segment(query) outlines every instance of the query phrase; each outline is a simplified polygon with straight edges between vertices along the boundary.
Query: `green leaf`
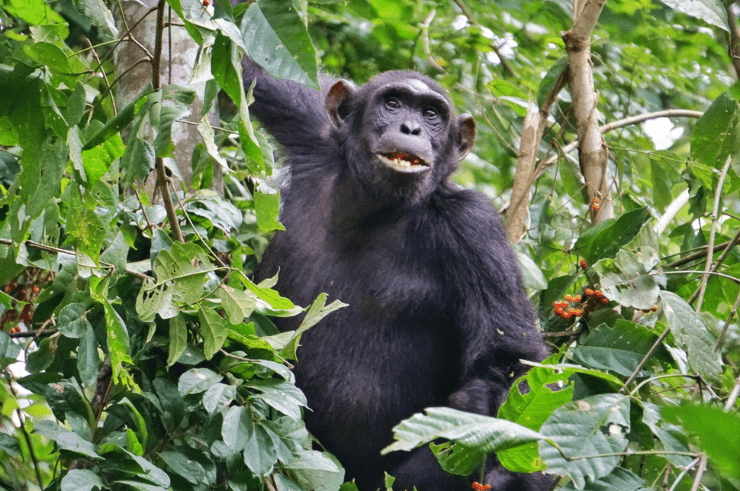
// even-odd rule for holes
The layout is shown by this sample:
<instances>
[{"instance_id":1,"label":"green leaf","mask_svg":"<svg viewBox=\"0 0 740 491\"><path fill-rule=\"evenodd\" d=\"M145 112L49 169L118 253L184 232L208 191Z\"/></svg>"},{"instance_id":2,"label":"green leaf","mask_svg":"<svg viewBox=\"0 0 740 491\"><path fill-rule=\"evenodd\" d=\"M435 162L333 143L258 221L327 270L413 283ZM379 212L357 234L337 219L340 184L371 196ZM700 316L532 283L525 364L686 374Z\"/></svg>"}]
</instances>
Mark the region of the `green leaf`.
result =
<instances>
[{"instance_id":1,"label":"green leaf","mask_svg":"<svg viewBox=\"0 0 740 491\"><path fill-rule=\"evenodd\" d=\"M196 461L191 460L185 455L181 453L173 451L160 452L159 456L167 465L172 471L194 485L198 485L204 482L206 473L205 469Z\"/></svg>"},{"instance_id":2,"label":"green leaf","mask_svg":"<svg viewBox=\"0 0 740 491\"><path fill-rule=\"evenodd\" d=\"M231 449L235 451L241 451L245 448L254 434L255 430L252 412L248 407L238 406L232 406L224 416L221 431L221 435L225 444Z\"/></svg>"},{"instance_id":3,"label":"green leaf","mask_svg":"<svg viewBox=\"0 0 740 491\"><path fill-rule=\"evenodd\" d=\"M262 393L252 397L262 400L278 411L296 421L301 420L301 407L306 407L307 403L305 396L296 386L291 383L274 379L258 380L257 379L248 381L247 386Z\"/></svg>"},{"instance_id":4,"label":"green leaf","mask_svg":"<svg viewBox=\"0 0 740 491\"><path fill-rule=\"evenodd\" d=\"M105 321L107 337L107 344L108 352L111 358L111 364L113 375L113 382L120 383L132 387L136 385L131 376L125 371L124 364L133 365L133 360L131 359L129 335L125 324L123 320L113 307L106 297L91 287L91 293L94 300L103 305L105 313Z\"/></svg>"},{"instance_id":5,"label":"green leaf","mask_svg":"<svg viewBox=\"0 0 740 491\"><path fill-rule=\"evenodd\" d=\"M643 480L638 476L626 469L622 468L615 468L610 474L595 481L587 483L584 488L576 488L574 481L569 482L560 489L564 491L574 491L578 489L580 491L649 491Z\"/></svg>"},{"instance_id":6,"label":"green leaf","mask_svg":"<svg viewBox=\"0 0 740 491\"><path fill-rule=\"evenodd\" d=\"M292 333L282 333L290 335L289 340L284 348L278 348L275 344L276 349L280 349L281 355L285 358L295 360L297 359L297 349L303 333L315 325L327 315L348 305L338 300L336 300L326 307L325 302L327 297L327 293L321 293L308 310L304 319L298 329ZM269 338L265 337L264 340L270 342Z\"/></svg>"},{"instance_id":7,"label":"green leaf","mask_svg":"<svg viewBox=\"0 0 740 491\"><path fill-rule=\"evenodd\" d=\"M564 56L552 65L540 83L537 94L537 103L540 108L543 106L546 98L555 87L560 77L568 68L568 56Z\"/></svg>"},{"instance_id":8,"label":"green leaf","mask_svg":"<svg viewBox=\"0 0 740 491\"><path fill-rule=\"evenodd\" d=\"M240 324L246 318L250 316L256 305L256 297L252 294L248 294L243 290L238 290L224 284L219 287L218 294L220 299L229 319L229 322L234 325Z\"/></svg>"},{"instance_id":9,"label":"green leaf","mask_svg":"<svg viewBox=\"0 0 740 491\"><path fill-rule=\"evenodd\" d=\"M339 488L344 481L344 471L338 463L330 458L329 454L316 451L301 451L295 460L284 465L289 477L303 489L309 489L317 491L333 491Z\"/></svg>"},{"instance_id":10,"label":"green leaf","mask_svg":"<svg viewBox=\"0 0 740 491\"><path fill-rule=\"evenodd\" d=\"M182 244L174 243L169 251L165 250L160 251L154 263L153 272L157 281L145 283L141 289L137 298L136 308L143 322L153 321L157 313L164 319L172 318L178 314L177 304L190 306L198 302L204 295L204 285L207 273L216 269L203 249L195 243Z\"/></svg>"},{"instance_id":11,"label":"green leaf","mask_svg":"<svg viewBox=\"0 0 740 491\"><path fill-rule=\"evenodd\" d=\"M259 4L262 13L280 40L296 62L311 80L314 87L318 87L318 73L315 53L311 39L308 33L306 23L299 14L291 3L280 0L262 0ZM392 6L398 6L398 2L390 2Z\"/></svg>"},{"instance_id":12,"label":"green leaf","mask_svg":"<svg viewBox=\"0 0 740 491\"><path fill-rule=\"evenodd\" d=\"M77 339L85 336L89 325L90 325L86 318L86 309L85 305L78 303L71 303L64 306L59 313L57 327L64 336Z\"/></svg>"},{"instance_id":13,"label":"green leaf","mask_svg":"<svg viewBox=\"0 0 740 491\"><path fill-rule=\"evenodd\" d=\"M482 452L490 453L520 446L544 438L540 433L510 421L475 414L445 407L435 407L425 409L426 415L418 413L396 425L393 429L395 442L382 450L382 454L400 450L408 451L439 438L443 438L468 448L476 455Z\"/></svg>"},{"instance_id":14,"label":"green leaf","mask_svg":"<svg viewBox=\"0 0 740 491\"><path fill-rule=\"evenodd\" d=\"M102 481L98 475L89 470L73 469L68 472L61 481L61 491L91 491L99 489L103 489L104 485Z\"/></svg>"},{"instance_id":15,"label":"green leaf","mask_svg":"<svg viewBox=\"0 0 740 491\"><path fill-rule=\"evenodd\" d=\"M725 412L718 408L714 407L695 405L687 405L679 407L664 406L660 411L666 419L683 425L686 430L697 436L696 442L707 454L712 462L718 467L719 475L728 478L740 479L740 461L737 457L737 450L740 446L740 417L737 413Z\"/></svg>"},{"instance_id":16,"label":"green leaf","mask_svg":"<svg viewBox=\"0 0 740 491\"><path fill-rule=\"evenodd\" d=\"M117 134L132 121L135 114L136 107L140 100L148 96L150 90L148 87L144 93L135 100L123 108L97 132L88 139L87 143L83 146L82 150L89 150L101 144L105 141Z\"/></svg>"},{"instance_id":17,"label":"green leaf","mask_svg":"<svg viewBox=\"0 0 740 491\"><path fill-rule=\"evenodd\" d=\"M184 373L180 378L178 384L178 391L182 396L199 393L205 391L213 385L221 381L223 377L221 375L206 368L194 368Z\"/></svg>"},{"instance_id":18,"label":"green leaf","mask_svg":"<svg viewBox=\"0 0 740 491\"><path fill-rule=\"evenodd\" d=\"M625 306L646 310L650 309L657 303L660 289L655 278L645 266L638 256L651 256L654 260L649 263L656 266L659 261L657 253L653 248L643 247L634 252L623 249L617 252L615 260L608 259L599 261L593 266L595 271L599 274L601 281L601 289L606 297Z\"/></svg>"},{"instance_id":19,"label":"green leaf","mask_svg":"<svg viewBox=\"0 0 740 491\"><path fill-rule=\"evenodd\" d=\"M618 218L606 220L586 231L577 241L573 249L580 252L589 264L595 264L599 259L615 257L622 247L634 239L651 216L648 208L644 207L626 213Z\"/></svg>"},{"instance_id":20,"label":"green leaf","mask_svg":"<svg viewBox=\"0 0 740 491\"><path fill-rule=\"evenodd\" d=\"M721 1L717 0L694 0L690 1L674 0L661 0L663 3L676 10L697 18L722 29L729 33L730 29L728 21L727 11Z\"/></svg>"},{"instance_id":21,"label":"green leaf","mask_svg":"<svg viewBox=\"0 0 740 491\"><path fill-rule=\"evenodd\" d=\"M701 316L684 300L674 293L662 290L660 294L663 302L663 310L674 338L679 345L688 352L689 365L700 375L707 380L714 381L719 380L721 372L721 361L720 354L714 351L715 338L708 330Z\"/></svg>"},{"instance_id":22,"label":"green leaf","mask_svg":"<svg viewBox=\"0 0 740 491\"><path fill-rule=\"evenodd\" d=\"M115 21L110 11L102 0L78 0L77 6L93 24L99 28L100 35L105 39L114 39L118 37L118 30L115 25Z\"/></svg>"},{"instance_id":23,"label":"green leaf","mask_svg":"<svg viewBox=\"0 0 740 491\"><path fill-rule=\"evenodd\" d=\"M280 198L279 193L268 194L258 190L254 194L254 203L258 226L262 231L285 230L284 226L277 220L279 210Z\"/></svg>"},{"instance_id":24,"label":"green leaf","mask_svg":"<svg viewBox=\"0 0 740 491\"><path fill-rule=\"evenodd\" d=\"M100 456L96 453L94 445L90 442L80 437L77 433L63 430L58 433L54 439L61 450L72 452L72 453L92 458L100 458Z\"/></svg>"},{"instance_id":25,"label":"green leaf","mask_svg":"<svg viewBox=\"0 0 740 491\"><path fill-rule=\"evenodd\" d=\"M26 206L25 214L27 219L35 219L41 214L48 202L59 194L64 167L67 162L68 151L65 142L59 141L52 143L52 140L38 141L34 144L38 147L38 159L31 160L24 158L21 172L18 178L21 188L21 196Z\"/></svg>"},{"instance_id":26,"label":"green leaf","mask_svg":"<svg viewBox=\"0 0 740 491\"><path fill-rule=\"evenodd\" d=\"M631 375L645 356L649 352L658 336L652 330L621 318L612 329L604 323L594 329L582 343L572 349L573 359L592 368L612 371L626 377Z\"/></svg>"},{"instance_id":27,"label":"green leaf","mask_svg":"<svg viewBox=\"0 0 740 491\"><path fill-rule=\"evenodd\" d=\"M178 315L169 319L169 345L167 365L170 366L174 364L180 357L188 345L187 338L187 328L185 320L182 315Z\"/></svg>"},{"instance_id":28,"label":"green leaf","mask_svg":"<svg viewBox=\"0 0 740 491\"><path fill-rule=\"evenodd\" d=\"M217 383L208 388L203 397L202 403L208 413L212 413L221 407L226 408L236 398L236 386Z\"/></svg>"},{"instance_id":29,"label":"green leaf","mask_svg":"<svg viewBox=\"0 0 740 491\"><path fill-rule=\"evenodd\" d=\"M77 354L77 367L81 381L88 385L94 385L99 373L100 361L98 353L98 342L94 331L90 323L86 321L86 330L84 335L80 338L80 342Z\"/></svg>"},{"instance_id":30,"label":"green leaf","mask_svg":"<svg viewBox=\"0 0 740 491\"><path fill-rule=\"evenodd\" d=\"M555 410L572 399L574 389L574 385L568 381L570 375L565 372L544 366L533 368L514 383L507 398L498 411L498 417L514 422L533 430L538 431ZM498 459L507 469L517 472L534 472L545 468L544 463L540 457L537 442L532 442L515 448L496 452ZM522 388L526 389L523 393Z\"/></svg>"},{"instance_id":31,"label":"green leaf","mask_svg":"<svg viewBox=\"0 0 740 491\"><path fill-rule=\"evenodd\" d=\"M665 450L676 452L691 452L686 443L687 437L686 433L682 427L670 423L667 418L661 417L661 408L654 404L647 402L642 402L643 410L642 422L646 424L652 432L658 439ZM664 457L677 467L687 467L693 459L687 455L682 455L666 453Z\"/></svg>"},{"instance_id":32,"label":"green leaf","mask_svg":"<svg viewBox=\"0 0 740 491\"><path fill-rule=\"evenodd\" d=\"M313 51L312 44L308 43L299 48L298 56L301 62L296 60L286 46L286 43L293 46L296 41L291 41L286 36L299 35L298 40L306 38L301 31L305 31L305 25L298 26L292 14L288 15L290 23L279 26L282 34L286 37L282 38L275 32L269 20L280 23L280 19L271 16L278 14L275 0L266 7L272 19L268 20L260 7L257 3L252 4L244 15L240 29L250 58L263 67L269 74L278 79L291 80L317 89L316 72L306 73L306 69L311 71L310 56ZM292 8L289 3L282 2L287 14L287 8ZM315 66L315 53L313 62Z\"/></svg>"},{"instance_id":33,"label":"green leaf","mask_svg":"<svg viewBox=\"0 0 740 491\"><path fill-rule=\"evenodd\" d=\"M725 92L718 97L697 121L691 133L691 158L698 163L703 164L711 168L721 168L731 152L736 153L737 148L735 132L737 127L739 107L737 101L730 97L729 93Z\"/></svg>"},{"instance_id":34,"label":"green leaf","mask_svg":"<svg viewBox=\"0 0 740 491\"><path fill-rule=\"evenodd\" d=\"M540 453L551 473L570 476L578 488L583 488L588 480L597 479L610 474L619 463L620 457L615 455L603 456L599 455L623 452L627 445L626 434L630 427L630 402L628 397L620 394L603 394L571 402L556 410L540 429L541 434L555 442L569 459L565 459L555 447L544 441L540 442Z\"/></svg>"},{"instance_id":35,"label":"green leaf","mask_svg":"<svg viewBox=\"0 0 740 491\"><path fill-rule=\"evenodd\" d=\"M264 477L273 469L273 465L277 462L277 454L274 446L272 440L263 426L259 424L256 424L252 435L243 451L243 460L246 466L256 475L260 477Z\"/></svg>"},{"instance_id":36,"label":"green leaf","mask_svg":"<svg viewBox=\"0 0 740 491\"><path fill-rule=\"evenodd\" d=\"M228 335L227 323L218 313L211 309L204 308L201 306L198 311L198 315L201 335L204 340L204 354L207 359L211 359L215 353L219 351L223 345Z\"/></svg>"}]
</instances>

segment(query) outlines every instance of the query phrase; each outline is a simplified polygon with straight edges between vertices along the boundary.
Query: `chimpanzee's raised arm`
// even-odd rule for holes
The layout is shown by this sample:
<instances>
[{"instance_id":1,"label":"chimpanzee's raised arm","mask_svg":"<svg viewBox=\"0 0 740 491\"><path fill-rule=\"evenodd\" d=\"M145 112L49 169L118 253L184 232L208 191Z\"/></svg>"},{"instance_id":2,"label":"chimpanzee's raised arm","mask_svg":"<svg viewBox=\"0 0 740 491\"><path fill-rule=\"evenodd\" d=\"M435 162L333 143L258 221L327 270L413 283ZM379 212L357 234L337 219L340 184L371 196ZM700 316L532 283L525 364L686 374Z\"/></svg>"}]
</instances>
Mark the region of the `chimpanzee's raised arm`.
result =
<instances>
[{"instance_id":1,"label":"chimpanzee's raised arm","mask_svg":"<svg viewBox=\"0 0 740 491\"><path fill-rule=\"evenodd\" d=\"M286 150L289 154L304 153L313 144L321 144L328 134L329 121L325 107L326 93L334 80L321 76L321 91L290 81L274 79L260 66L246 56L242 64L245 89L248 90L253 80L257 80L253 93L255 100L249 109Z\"/></svg>"}]
</instances>

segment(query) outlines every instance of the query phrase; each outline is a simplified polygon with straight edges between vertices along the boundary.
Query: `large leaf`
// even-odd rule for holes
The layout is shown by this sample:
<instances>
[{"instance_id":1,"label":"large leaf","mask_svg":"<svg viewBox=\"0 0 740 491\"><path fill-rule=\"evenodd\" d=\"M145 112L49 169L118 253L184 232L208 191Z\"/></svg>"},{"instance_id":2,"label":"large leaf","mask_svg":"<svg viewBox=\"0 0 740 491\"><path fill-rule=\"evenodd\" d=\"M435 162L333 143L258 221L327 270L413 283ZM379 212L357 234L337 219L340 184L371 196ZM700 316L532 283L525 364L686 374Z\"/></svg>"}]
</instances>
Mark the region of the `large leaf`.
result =
<instances>
[{"instance_id":1,"label":"large leaf","mask_svg":"<svg viewBox=\"0 0 740 491\"><path fill-rule=\"evenodd\" d=\"M393 429L395 442L382 450L383 454L401 450L409 451L417 447L432 442L440 437L468 448L475 453L500 451L543 439L543 435L518 424L505 420L480 415L445 407L435 407L425 409L426 414L418 413L396 425Z\"/></svg>"},{"instance_id":2,"label":"large leaf","mask_svg":"<svg viewBox=\"0 0 740 491\"><path fill-rule=\"evenodd\" d=\"M650 211L646 208L640 208L624 214L618 218L606 220L586 231L576 242L574 249L580 251L589 264L595 264L599 259L615 257L622 247L634 239L650 216Z\"/></svg>"},{"instance_id":3,"label":"large leaf","mask_svg":"<svg viewBox=\"0 0 740 491\"><path fill-rule=\"evenodd\" d=\"M711 168L721 168L730 153L736 154L738 150L738 139L737 135L739 107L737 102L726 91L717 98L696 123L691 135L691 158L698 163L703 164Z\"/></svg>"},{"instance_id":4,"label":"large leaf","mask_svg":"<svg viewBox=\"0 0 740 491\"><path fill-rule=\"evenodd\" d=\"M296 47L295 42L287 40L288 36L297 35L305 37L302 33L306 28L297 16L292 14L278 15L276 0L267 6L267 10L271 17L269 21L258 3L252 4L243 17L241 28L248 55L271 75L276 78L290 80L312 87L318 87L315 68L315 53L312 69L310 60L313 50L311 43ZM272 26L271 21L276 24L286 39L282 39ZM299 49L298 53L292 53L285 45ZM283 9L292 9L289 3L282 2ZM299 58L294 58L294 54Z\"/></svg>"},{"instance_id":5,"label":"large leaf","mask_svg":"<svg viewBox=\"0 0 740 491\"><path fill-rule=\"evenodd\" d=\"M729 33L730 31L728 20L727 12L723 4L720 0L661 0L663 3L676 10L697 18L722 29Z\"/></svg>"},{"instance_id":6,"label":"large leaf","mask_svg":"<svg viewBox=\"0 0 740 491\"><path fill-rule=\"evenodd\" d=\"M588 480L593 480L609 475L619 463L620 459L615 453L622 452L627 446L626 434L630 428L630 402L627 396L619 394L604 394L590 397L569 403L556 410L541 428L540 433L557 444L560 450L545 442L540 442L540 454L546 463L548 471L560 475L570 475L578 488L583 488ZM569 458L564 458L561 451Z\"/></svg>"},{"instance_id":7,"label":"large leaf","mask_svg":"<svg viewBox=\"0 0 740 491\"><path fill-rule=\"evenodd\" d=\"M657 338L654 331L626 320L620 319L613 328L603 324L594 329L582 343L572 349L573 359L592 368L609 370L624 376L630 376L651 348ZM662 356L667 355L663 349Z\"/></svg>"},{"instance_id":8,"label":"large leaf","mask_svg":"<svg viewBox=\"0 0 740 491\"><path fill-rule=\"evenodd\" d=\"M514 422L533 430L538 431L542 425L557 408L570 401L573 395L574 385L569 382L570 373L546 366L539 366L531 369L527 374L516 381L513 385L506 400L498 412L498 417ZM512 449L497 451L498 460L508 469L517 472L534 472L545 468L544 463L540 457L537 442L533 442Z\"/></svg>"},{"instance_id":9,"label":"large leaf","mask_svg":"<svg viewBox=\"0 0 740 491\"><path fill-rule=\"evenodd\" d=\"M685 429L698 436L697 443L708 455L711 461L715 463L720 470L720 476L740 479L740 460L737 456L737 452L740 447L740 417L737 413L725 412L715 407L692 405L678 407L663 407L660 412L669 420L682 423Z\"/></svg>"},{"instance_id":10,"label":"large leaf","mask_svg":"<svg viewBox=\"0 0 740 491\"><path fill-rule=\"evenodd\" d=\"M663 309L670 329L677 343L688 352L688 360L691 367L706 380L715 381L719 379L721 372L721 359L719 353L714 351L715 338L708 330L702 318L685 300L674 293L662 290L661 297L663 304Z\"/></svg>"},{"instance_id":11,"label":"large leaf","mask_svg":"<svg viewBox=\"0 0 740 491\"><path fill-rule=\"evenodd\" d=\"M607 259L600 261L594 265L594 269L599 275L601 279L601 289L606 297L624 306L632 307L645 310L651 309L657 302L659 294L659 288L657 280L651 273L652 268L659 262L657 253L653 248L643 247L634 252L622 249L618 252L613 260Z\"/></svg>"}]
</instances>

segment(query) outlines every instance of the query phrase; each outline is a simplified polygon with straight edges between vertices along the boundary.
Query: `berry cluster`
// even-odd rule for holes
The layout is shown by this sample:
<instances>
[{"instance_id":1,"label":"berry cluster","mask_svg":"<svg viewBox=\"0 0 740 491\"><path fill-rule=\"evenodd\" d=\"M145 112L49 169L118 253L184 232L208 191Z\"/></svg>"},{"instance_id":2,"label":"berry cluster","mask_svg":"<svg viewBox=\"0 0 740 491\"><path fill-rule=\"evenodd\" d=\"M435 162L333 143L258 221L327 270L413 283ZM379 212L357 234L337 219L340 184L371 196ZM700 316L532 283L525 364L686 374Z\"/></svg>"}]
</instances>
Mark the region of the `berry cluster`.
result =
<instances>
[{"instance_id":1,"label":"berry cluster","mask_svg":"<svg viewBox=\"0 0 740 491\"><path fill-rule=\"evenodd\" d=\"M21 302L26 302L21 309L10 308L5 311L0 319L0 330L5 329L8 325L12 326L6 331L13 335L22 331L19 325L22 321L29 328L33 321L34 309L33 300L40 292L40 287L36 284L11 281L3 287L3 291L10 296ZM33 278L27 278L27 280L36 281L40 279L34 276Z\"/></svg>"},{"instance_id":2,"label":"berry cluster","mask_svg":"<svg viewBox=\"0 0 740 491\"><path fill-rule=\"evenodd\" d=\"M600 201L598 197L594 197L592 203L591 202L591 207L594 212L598 212L600 208Z\"/></svg>"},{"instance_id":3,"label":"berry cluster","mask_svg":"<svg viewBox=\"0 0 740 491\"><path fill-rule=\"evenodd\" d=\"M592 298L604 305L609 303L609 300L605 297L601 291L597 289L595 290L590 288L586 288L583 294L587 297Z\"/></svg>"},{"instance_id":4,"label":"berry cluster","mask_svg":"<svg viewBox=\"0 0 740 491\"><path fill-rule=\"evenodd\" d=\"M487 484L484 485L477 482L473 482L472 485L472 489L476 491L482 491L489 490L491 489L491 485Z\"/></svg>"},{"instance_id":5,"label":"berry cluster","mask_svg":"<svg viewBox=\"0 0 740 491\"><path fill-rule=\"evenodd\" d=\"M573 296L567 293L564 298L564 300L557 300L553 302L553 306L555 307L554 314L564 319L569 319L572 317L578 317L583 315L583 308L570 307L570 303L572 302L577 304L581 302L581 295L577 295Z\"/></svg>"}]
</instances>

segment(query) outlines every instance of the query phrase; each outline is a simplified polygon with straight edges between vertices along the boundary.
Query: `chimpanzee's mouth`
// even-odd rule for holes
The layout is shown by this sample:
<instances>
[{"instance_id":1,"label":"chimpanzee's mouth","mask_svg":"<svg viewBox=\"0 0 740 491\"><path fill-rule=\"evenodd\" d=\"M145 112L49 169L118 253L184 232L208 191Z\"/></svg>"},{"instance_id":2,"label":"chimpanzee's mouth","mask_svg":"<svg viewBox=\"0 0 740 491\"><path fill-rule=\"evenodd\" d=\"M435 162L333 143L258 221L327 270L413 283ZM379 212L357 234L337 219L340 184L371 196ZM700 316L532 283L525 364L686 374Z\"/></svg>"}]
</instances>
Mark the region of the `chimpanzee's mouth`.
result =
<instances>
[{"instance_id":1,"label":"chimpanzee's mouth","mask_svg":"<svg viewBox=\"0 0 740 491\"><path fill-rule=\"evenodd\" d=\"M378 159L387 166L396 171L406 173L418 173L430 170L430 165L422 159L411 154L399 151L395 151L387 153L377 154Z\"/></svg>"}]
</instances>

